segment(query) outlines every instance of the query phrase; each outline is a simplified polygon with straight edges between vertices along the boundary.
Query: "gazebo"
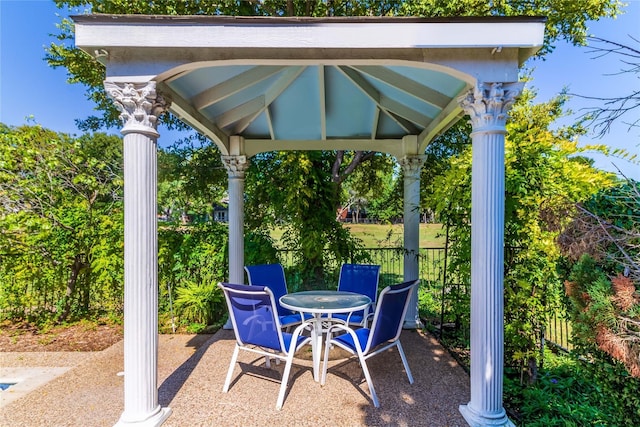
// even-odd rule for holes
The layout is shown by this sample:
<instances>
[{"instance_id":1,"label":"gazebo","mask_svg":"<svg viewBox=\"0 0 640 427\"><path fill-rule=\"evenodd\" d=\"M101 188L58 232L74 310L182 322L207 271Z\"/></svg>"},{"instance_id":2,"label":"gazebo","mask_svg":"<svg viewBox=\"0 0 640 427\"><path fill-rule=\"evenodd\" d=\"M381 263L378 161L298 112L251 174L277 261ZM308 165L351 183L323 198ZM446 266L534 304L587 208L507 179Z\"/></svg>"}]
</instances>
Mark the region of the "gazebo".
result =
<instances>
[{"instance_id":1,"label":"gazebo","mask_svg":"<svg viewBox=\"0 0 640 427\"><path fill-rule=\"evenodd\" d=\"M507 112L524 85L518 81L519 67L543 45L545 17L421 18L290 18L191 16L85 15L74 17L77 46L102 63L106 69L105 89L121 112L124 147L125 215L125 273L124 380L125 406L118 425L158 426L172 413L158 404L157 382L158 324L156 173L157 116L168 110L219 146L229 179L229 282L244 283L243 210L244 176L251 157L258 153L277 150L346 150L386 152L394 156L404 171L404 280L418 279L420 173L427 145L465 115L471 119L473 154L472 173L471 360L471 394L469 403L459 408L470 426L512 426L502 405L503 339L504 143ZM416 293L404 321L406 329L419 326Z\"/></svg>"}]
</instances>

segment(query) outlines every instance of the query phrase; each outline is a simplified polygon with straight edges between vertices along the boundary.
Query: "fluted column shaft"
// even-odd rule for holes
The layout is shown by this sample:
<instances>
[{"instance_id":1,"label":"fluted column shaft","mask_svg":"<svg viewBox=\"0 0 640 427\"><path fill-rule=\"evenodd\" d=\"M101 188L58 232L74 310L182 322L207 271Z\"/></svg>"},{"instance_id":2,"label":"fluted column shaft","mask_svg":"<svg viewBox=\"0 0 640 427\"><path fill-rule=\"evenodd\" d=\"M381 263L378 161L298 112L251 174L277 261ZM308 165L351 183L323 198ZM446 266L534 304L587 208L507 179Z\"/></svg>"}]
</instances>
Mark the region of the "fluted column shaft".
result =
<instances>
[{"instance_id":1,"label":"fluted column shaft","mask_svg":"<svg viewBox=\"0 0 640 427\"><path fill-rule=\"evenodd\" d=\"M156 129L157 116L167 107L165 100L156 94L154 82L139 84L105 82L105 88L121 112L121 119L124 125L121 131L124 136L124 298L124 410L117 425L158 426L171 414L170 408L161 408L158 402L157 376L158 356L158 327L157 323L158 301L157 262L157 165L156 142L159 135Z\"/></svg>"},{"instance_id":2,"label":"fluted column shaft","mask_svg":"<svg viewBox=\"0 0 640 427\"><path fill-rule=\"evenodd\" d=\"M245 155L232 155L230 156L222 156L223 163L228 173L229 216L229 282L239 284L244 283L244 184L245 172L248 166L248 162Z\"/></svg>"},{"instance_id":3,"label":"fluted column shaft","mask_svg":"<svg viewBox=\"0 0 640 427\"><path fill-rule=\"evenodd\" d=\"M459 102L472 119L472 151L471 268L471 399L469 403L460 407L460 411L470 426L513 426L503 407L504 312L503 280L504 274L504 148L507 112L522 89L522 83L481 83Z\"/></svg>"},{"instance_id":4,"label":"fluted column shaft","mask_svg":"<svg viewBox=\"0 0 640 427\"><path fill-rule=\"evenodd\" d=\"M419 278L419 251L420 197L420 182L421 168L424 163L426 156L422 155L406 156L399 161L404 173L404 258L403 267L404 281L414 280ZM410 296L409 304L405 318L403 327L406 329L414 329L420 326L418 307L418 289L414 288Z\"/></svg>"}]
</instances>

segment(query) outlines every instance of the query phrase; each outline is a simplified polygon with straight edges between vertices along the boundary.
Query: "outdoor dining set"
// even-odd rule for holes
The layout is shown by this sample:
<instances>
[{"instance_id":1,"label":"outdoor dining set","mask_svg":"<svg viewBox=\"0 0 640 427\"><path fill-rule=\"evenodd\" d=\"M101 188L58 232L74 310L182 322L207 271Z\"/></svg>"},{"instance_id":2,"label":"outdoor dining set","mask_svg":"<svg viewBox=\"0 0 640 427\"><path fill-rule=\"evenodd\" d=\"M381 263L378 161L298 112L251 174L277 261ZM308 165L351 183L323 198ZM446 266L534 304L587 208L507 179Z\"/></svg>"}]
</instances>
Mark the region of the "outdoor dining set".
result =
<instances>
[{"instance_id":1,"label":"outdoor dining set","mask_svg":"<svg viewBox=\"0 0 640 427\"><path fill-rule=\"evenodd\" d=\"M388 286L378 293L380 265L356 264L342 264L336 290L319 290L288 293L284 270L281 263L245 266L249 284L218 283L224 293L235 335L236 343L222 392L228 392L240 350L256 353L265 357L265 367L270 368L271 358L285 362L276 408L281 409L284 401L290 371L296 353L307 344L311 346L314 381L326 384L330 349L335 346L358 358L375 408L380 406L367 365L366 360L392 347L398 349L409 383L413 384L413 377L399 339L411 293L420 281L416 280ZM324 358L320 376L321 354L324 346Z\"/></svg>"}]
</instances>

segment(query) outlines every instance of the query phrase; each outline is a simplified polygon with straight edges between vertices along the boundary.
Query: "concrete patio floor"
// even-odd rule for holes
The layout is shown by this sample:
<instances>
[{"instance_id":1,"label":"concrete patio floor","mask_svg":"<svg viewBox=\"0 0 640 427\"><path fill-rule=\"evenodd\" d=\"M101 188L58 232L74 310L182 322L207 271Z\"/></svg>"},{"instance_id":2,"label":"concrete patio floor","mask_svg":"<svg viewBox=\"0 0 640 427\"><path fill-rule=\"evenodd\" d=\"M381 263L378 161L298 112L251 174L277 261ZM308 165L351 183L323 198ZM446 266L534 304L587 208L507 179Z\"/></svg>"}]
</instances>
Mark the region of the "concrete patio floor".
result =
<instances>
[{"instance_id":1,"label":"concrete patio floor","mask_svg":"<svg viewBox=\"0 0 640 427\"><path fill-rule=\"evenodd\" d=\"M397 351L391 350L373 358L368 363L381 406L377 409L373 405L359 365L355 359L347 363L343 353L332 352L326 386L322 387L313 381L309 349L302 349L298 354L291 372L288 393L281 411L276 411L275 406L283 364L273 365L271 370L264 368L264 358L243 351L240 355L242 370L237 366L228 394L221 391L234 345L233 331L222 330L213 335L161 335L159 342L159 403L173 411L163 426L351 426L467 426L457 407L469 400L469 376L433 337L420 331L405 330L400 338L415 380L414 385L409 384ZM0 353L0 369L58 367L70 368L24 395L0 406L0 426L113 426L123 411L123 345L122 341L99 353Z\"/></svg>"}]
</instances>

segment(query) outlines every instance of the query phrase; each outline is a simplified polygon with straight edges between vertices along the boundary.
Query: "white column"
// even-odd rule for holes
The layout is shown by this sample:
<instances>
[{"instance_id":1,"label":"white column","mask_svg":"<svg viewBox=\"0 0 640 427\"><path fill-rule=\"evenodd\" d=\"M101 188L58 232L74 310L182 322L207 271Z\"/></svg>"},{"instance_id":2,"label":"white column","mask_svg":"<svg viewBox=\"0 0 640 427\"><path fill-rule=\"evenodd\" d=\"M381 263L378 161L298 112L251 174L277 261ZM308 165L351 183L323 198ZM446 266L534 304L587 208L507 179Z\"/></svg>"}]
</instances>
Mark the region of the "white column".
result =
<instances>
[{"instance_id":1,"label":"white column","mask_svg":"<svg viewBox=\"0 0 640 427\"><path fill-rule=\"evenodd\" d=\"M156 142L159 135L156 129L158 116L167 108L167 102L155 92L155 82L147 82L138 84L105 82L105 89L121 112L123 127L121 131L124 136L124 350L124 409L117 426L160 426L172 412L169 408L162 408L158 403L157 373L158 343L157 224L157 163Z\"/></svg>"},{"instance_id":2,"label":"white column","mask_svg":"<svg viewBox=\"0 0 640 427\"><path fill-rule=\"evenodd\" d=\"M229 218L229 283L244 284L244 184L245 172L249 165L246 156L242 155L231 155L229 156L222 156L222 161L228 173Z\"/></svg>"},{"instance_id":3,"label":"white column","mask_svg":"<svg viewBox=\"0 0 640 427\"><path fill-rule=\"evenodd\" d=\"M460 406L460 411L470 426L513 426L503 407L504 312L503 280L504 272L504 148L507 112L522 89L522 83L479 83L475 89L460 99L460 104L471 118L472 128L472 201L471 222L472 226L471 243L471 340L470 359L471 398L469 404Z\"/></svg>"},{"instance_id":4,"label":"white column","mask_svg":"<svg viewBox=\"0 0 640 427\"><path fill-rule=\"evenodd\" d=\"M410 155L402 158L399 162L403 170L404 176L404 269L404 281L414 280L419 278L419 242L420 206L420 181L421 169L427 156L421 155ZM419 318L418 307L418 289L414 288L410 297L409 305L405 316L403 328L408 329L415 329L419 327L421 323Z\"/></svg>"},{"instance_id":5,"label":"white column","mask_svg":"<svg viewBox=\"0 0 640 427\"><path fill-rule=\"evenodd\" d=\"M228 173L229 219L228 223L229 229L228 241L229 253L229 283L244 284L244 182L245 172L248 167L248 162L246 156L242 155L232 155L226 156L222 155L222 161ZM222 329L232 329L233 327L229 318Z\"/></svg>"}]
</instances>

